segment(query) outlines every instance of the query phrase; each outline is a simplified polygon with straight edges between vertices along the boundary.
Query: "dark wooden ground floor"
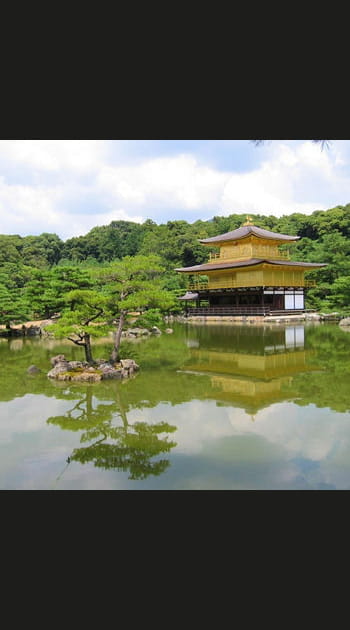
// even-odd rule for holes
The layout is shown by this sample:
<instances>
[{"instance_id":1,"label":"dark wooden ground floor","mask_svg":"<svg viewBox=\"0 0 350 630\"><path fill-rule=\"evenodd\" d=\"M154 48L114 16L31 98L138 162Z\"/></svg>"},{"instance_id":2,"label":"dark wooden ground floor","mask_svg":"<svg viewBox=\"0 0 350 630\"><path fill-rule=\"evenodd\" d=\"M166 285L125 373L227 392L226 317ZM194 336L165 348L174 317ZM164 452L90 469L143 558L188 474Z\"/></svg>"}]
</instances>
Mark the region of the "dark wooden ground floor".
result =
<instances>
[{"instance_id":1,"label":"dark wooden ground floor","mask_svg":"<svg viewBox=\"0 0 350 630\"><path fill-rule=\"evenodd\" d=\"M216 315L251 315L256 314L258 315L303 313L305 309L305 291L304 287L252 287L254 288L222 290L218 289L214 290L199 291L196 295L196 299L185 301L185 311L190 315L207 315L211 314Z\"/></svg>"}]
</instances>

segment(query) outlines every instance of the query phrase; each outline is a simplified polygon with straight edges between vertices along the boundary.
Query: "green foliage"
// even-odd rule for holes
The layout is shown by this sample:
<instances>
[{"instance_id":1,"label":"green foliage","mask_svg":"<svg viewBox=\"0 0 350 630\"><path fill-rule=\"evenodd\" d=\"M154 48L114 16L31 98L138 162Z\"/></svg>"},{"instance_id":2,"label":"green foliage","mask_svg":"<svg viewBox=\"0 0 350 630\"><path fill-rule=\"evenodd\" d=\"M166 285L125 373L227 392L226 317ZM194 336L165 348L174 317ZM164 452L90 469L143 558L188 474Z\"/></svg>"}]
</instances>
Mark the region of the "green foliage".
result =
<instances>
[{"instance_id":1,"label":"green foliage","mask_svg":"<svg viewBox=\"0 0 350 630\"><path fill-rule=\"evenodd\" d=\"M32 312L35 316L49 318L55 313L61 310L65 305L65 294L71 290L91 288L92 284L88 271L72 266L58 266L48 270L33 269L30 280L28 281L24 290L24 297L31 306Z\"/></svg>"},{"instance_id":2,"label":"green foliage","mask_svg":"<svg viewBox=\"0 0 350 630\"><path fill-rule=\"evenodd\" d=\"M113 296L114 302L126 278L118 277L113 287L113 274L119 273L122 267L133 269L135 257L145 265L157 254L158 265L153 277L146 272L143 277L139 269L132 280L134 290L127 290L128 300L124 306L131 309L158 308L175 312L182 308L176 298L183 293L187 284L186 275L175 273L174 268L191 266L206 262L211 251L216 252L217 248L202 247L199 240L237 229L246 221L246 214L233 214L223 217L213 213L213 218L206 221L198 220L191 224L183 220L176 220L158 225L148 218L142 225L127 221L112 221L109 225L95 227L83 236L75 237L62 242L56 234L44 233L38 236L0 235L0 284L10 292L10 297L16 306L13 310L19 315L25 312L29 318L45 318L65 308L64 294L73 289L94 289ZM259 214L251 215L254 223L262 228L300 237L299 241L288 245L292 261L327 262L327 267L309 272L306 277L316 280L317 288L309 290L306 305L310 308L329 308L337 304L345 306L348 294L336 279L350 276L350 203L344 206L339 205L328 210L317 210L310 215L296 213L278 218ZM143 302L151 291L150 285L142 287L147 292L142 295L140 282L153 282L157 276L153 297L146 306ZM162 306L159 290L169 293Z\"/></svg>"},{"instance_id":3,"label":"green foliage","mask_svg":"<svg viewBox=\"0 0 350 630\"><path fill-rule=\"evenodd\" d=\"M336 309L341 309L343 312L345 307L350 313L350 275L345 276L339 276L330 287L330 292L329 301L331 308Z\"/></svg>"},{"instance_id":4,"label":"green foliage","mask_svg":"<svg viewBox=\"0 0 350 630\"><path fill-rule=\"evenodd\" d=\"M26 317L28 314L28 308L26 304L14 291L10 291L5 285L0 283L0 324L10 325L12 323L19 323L25 321Z\"/></svg>"},{"instance_id":5,"label":"green foliage","mask_svg":"<svg viewBox=\"0 0 350 630\"><path fill-rule=\"evenodd\" d=\"M121 310L126 311L144 310L148 308L160 308L164 310L169 310L174 302L173 295L161 288L161 274L164 270L159 256L153 255L138 255L133 257L128 255L119 261L114 261L107 266L95 272L95 280L101 291L108 301L110 316L116 316Z\"/></svg>"},{"instance_id":6,"label":"green foliage","mask_svg":"<svg viewBox=\"0 0 350 630\"><path fill-rule=\"evenodd\" d=\"M97 292L90 290L74 290L65 294L66 308L63 310L59 319L56 323L48 327L49 330L54 332L56 337L61 338L73 332L89 332L89 334L96 336L101 336L101 326L96 326L96 322L104 322L104 312L106 305L106 300Z\"/></svg>"},{"instance_id":7,"label":"green foliage","mask_svg":"<svg viewBox=\"0 0 350 630\"><path fill-rule=\"evenodd\" d=\"M160 309L153 309L151 308L144 313L138 317L132 325L132 327L136 327L151 328L152 326L156 326L162 328L164 325L164 320Z\"/></svg>"},{"instance_id":8,"label":"green foliage","mask_svg":"<svg viewBox=\"0 0 350 630\"><path fill-rule=\"evenodd\" d=\"M24 259L27 265L43 268L56 264L60 259L63 246L63 243L59 237L55 234L44 233L39 236L27 236L23 238L20 250L22 258Z\"/></svg>"},{"instance_id":9,"label":"green foliage","mask_svg":"<svg viewBox=\"0 0 350 630\"><path fill-rule=\"evenodd\" d=\"M16 235L0 235L0 265L3 265L5 263L16 263L21 261L20 247L21 241L21 237Z\"/></svg>"},{"instance_id":10,"label":"green foliage","mask_svg":"<svg viewBox=\"0 0 350 630\"><path fill-rule=\"evenodd\" d=\"M63 241L55 234L44 233L38 236L31 236L21 237L17 235L0 235L0 265L8 262L13 263L20 262L23 264L43 268L57 263L61 257L63 246Z\"/></svg>"},{"instance_id":11,"label":"green foliage","mask_svg":"<svg viewBox=\"0 0 350 630\"><path fill-rule=\"evenodd\" d=\"M144 233L143 227L138 224L126 221L112 221L109 226L98 226L89 231L87 235L72 238L67 240L64 245L62 255L67 259L77 262L92 258L100 262L109 261L129 255L133 256L138 252Z\"/></svg>"}]
</instances>

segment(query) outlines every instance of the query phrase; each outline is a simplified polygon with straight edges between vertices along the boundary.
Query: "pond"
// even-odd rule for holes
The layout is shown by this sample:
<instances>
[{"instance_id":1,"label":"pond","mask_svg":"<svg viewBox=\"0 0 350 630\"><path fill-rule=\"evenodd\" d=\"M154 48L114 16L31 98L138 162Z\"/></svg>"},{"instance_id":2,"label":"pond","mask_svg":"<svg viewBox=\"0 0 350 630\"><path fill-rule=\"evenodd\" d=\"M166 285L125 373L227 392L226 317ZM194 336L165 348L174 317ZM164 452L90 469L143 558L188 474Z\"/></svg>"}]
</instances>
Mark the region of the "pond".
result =
<instances>
[{"instance_id":1,"label":"pond","mask_svg":"<svg viewBox=\"0 0 350 630\"><path fill-rule=\"evenodd\" d=\"M59 342L49 338L0 340L0 489L29 490L288 490L350 489L350 334L336 324L256 325L173 324L174 333L151 337L138 342L123 342L121 354L135 359L142 369L129 380L84 384L51 381L47 376L52 356L62 353L69 359L83 359L82 350L68 342ZM95 358L108 357L112 345L105 339L93 345ZM32 375L26 372L33 363L42 371Z\"/></svg>"}]
</instances>

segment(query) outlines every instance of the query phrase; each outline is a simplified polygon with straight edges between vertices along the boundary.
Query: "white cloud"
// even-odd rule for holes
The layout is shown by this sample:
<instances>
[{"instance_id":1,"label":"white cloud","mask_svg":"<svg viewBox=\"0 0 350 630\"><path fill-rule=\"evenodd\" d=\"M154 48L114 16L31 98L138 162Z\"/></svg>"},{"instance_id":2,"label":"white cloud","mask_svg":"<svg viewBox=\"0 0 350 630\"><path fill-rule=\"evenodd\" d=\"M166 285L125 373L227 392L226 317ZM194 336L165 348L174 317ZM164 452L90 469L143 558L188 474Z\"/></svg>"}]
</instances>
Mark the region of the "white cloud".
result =
<instances>
[{"instance_id":1,"label":"white cloud","mask_svg":"<svg viewBox=\"0 0 350 630\"><path fill-rule=\"evenodd\" d=\"M46 231L50 228L56 226L60 221L55 208L55 204L63 194L59 189L44 187L33 187L26 185L8 185L4 182L4 178L0 178L0 232L7 234L23 229L30 232L31 227L35 230L37 223L42 224Z\"/></svg>"},{"instance_id":2,"label":"white cloud","mask_svg":"<svg viewBox=\"0 0 350 630\"><path fill-rule=\"evenodd\" d=\"M0 178L0 234L35 234L45 232L56 232L64 239L85 234L96 225L107 225L114 220L122 220L142 223L145 219L140 215L132 215L125 209L121 207L110 207L106 204L105 211L74 212L64 209L65 203L69 201L71 197L77 198L77 207L79 203L79 186L75 189L71 185L66 187L62 186L50 187L41 186L35 187L27 185L9 185L4 182L4 178ZM81 196L83 196L84 188L80 186Z\"/></svg>"},{"instance_id":3,"label":"white cloud","mask_svg":"<svg viewBox=\"0 0 350 630\"><path fill-rule=\"evenodd\" d=\"M346 141L332 144L331 149L323 151L310 141L301 142L273 141L259 154L259 149L251 147L254 157L261 154L262 162L251 171L246 163L244 172L229 171L226 160L226 171L205 165L196 154L197 145L193 145L193 152L141 159L136 157L126 165L122 157L124 145L120 141L78 140L1 140L0 145L0 233L36 234L44 231L57 232L62 239L87 233L92 227L120 219L141 222L148 217L162 223L174 219L209 219L216 215L226 215L234 213L259 213L279 216L296 212L307 214L317 210L348 203L350 199L350 180L347 165L350 159L350 143ZM213 152L218 144L213 141Z\"/></svg>"},{"instance_id":4,"label":"white cloud","mask_svg":"<svg viewBox=\"0 0 350 630\"><path fill-rule=\"evenodd\" d=\"M226 185L222 197L222 207L226 214L241 211L279 216L296 212L309 214L318 209L325 209L329 206L323 200L319 188L315 185L317 180L324 185L325 181L334 189L336 183L343 191L345 183L350 195L349 181L341 182L336 173L334 162L334 156L321 151L318 146L308 141L300 145L291 146L281 143L271 145L267 158L255 171L242 174L233 174ZM300 189L303 181L304 199ZM335 198L334 204L340 203L339 198Z\"/></svg>"},{"instance_id":5,"label":"white cloud","mask_svg":"<svg viewBox=\"0 0 350 630\"><path fill-rule=\"evenodd\" d=\"M116 199L128 204L151 208L153 204L164 204L164 210L174 208L184 208L184 219L187 211L209 212L224 214L251 212L279 216L296 212L308 214L317 209L323 209L339 203L346 203L350 197L350 182L347 176L341 175L337 172L337 167L345 163L344 158L336 147L332 146L331 152L321 151L319 146L309 141L294 146L277 141L271 144L264 160L257 169L243 173L221 171L202 165L192 154L183 154L172 157L150 159L133 166L105 166L99 171L96 180L101 190L108 193ZM325 201L325 190L330 194Z\"/></svg>"},{"instance_id":6,"label":"white cloud","mask_svg":"<svg viewBox=\"0 0 350 630\"><path fill-rule=\"evenodd\" d=\"M169 207L182 207L186 209L198 209L215 205L220 197L220 193L229 175L200 165L193 155L182 154L175 157L159 158L148 160L135 166L122 167L118 166L114 167L107 166L101 169L97 177L97 182L101 189L126 202L132 202L138 205L145 205L155 203L162 203Z\"/></svg>"},{"instance_id":7,"label":"white cloud","mask_svg":"<svg viewBox=\"0 0 350 630\"><path fill-rule=\"evenodd\" d=\"M0 156L13 162L41 170L46 171L57 171L61 169L70 169L77 171L84 172L98 168L107 154L107 145L106 141L96 140L0 140Z\"/></svg>"}]
</instances>

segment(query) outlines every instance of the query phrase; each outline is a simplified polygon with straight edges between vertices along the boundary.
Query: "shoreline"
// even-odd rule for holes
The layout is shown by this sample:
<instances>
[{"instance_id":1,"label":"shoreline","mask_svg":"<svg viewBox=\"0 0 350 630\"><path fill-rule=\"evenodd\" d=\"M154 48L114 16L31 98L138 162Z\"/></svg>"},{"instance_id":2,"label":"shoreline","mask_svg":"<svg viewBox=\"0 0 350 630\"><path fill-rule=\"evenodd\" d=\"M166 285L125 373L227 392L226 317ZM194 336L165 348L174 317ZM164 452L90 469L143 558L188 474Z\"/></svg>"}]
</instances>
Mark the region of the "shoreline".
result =
<instances>
[{"instance_id":1,"label":"shoreline","mask_svg":"<svg viewBox=\"0 0 350 630\"><path fill-rule=\"evenodd\" d=\"M252 315L202 315L191 316L177 315L164 316L164 323L170 323L174 322L196 324L229 324L233 325L238 324L261 325L279 323L295 323L299 322L312 323L318 323L326 321L335 322L340 322L344 317L338 313L325 314L313 312L294 315L278 315L274 316ZM54 319L43 319L30 321L20 324L13 325L10 330L4 325L0 325L0 338L22 338L28 336L50 336L44 331L44 326L54 323Z\"/></svg>"},{"instance_id":2,"label":"shoreline","mask_svg":"<svg viewBox=\"0 0 350 630\"><path fill-rule=\"evenodd\" d=\"M278 315L274 316L252 315L199 315L184 317L186 316L169 317L165 320L169 322L176 321L181 323L202 324L255 324L292 323L302 322L309 323L318 323L326 321L339 322L343 317L338 313L327 314L317 313L302 313L304 314L290 315Z\"/></svg>"}]
</instances>

